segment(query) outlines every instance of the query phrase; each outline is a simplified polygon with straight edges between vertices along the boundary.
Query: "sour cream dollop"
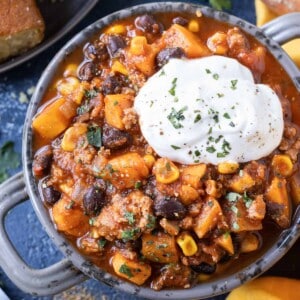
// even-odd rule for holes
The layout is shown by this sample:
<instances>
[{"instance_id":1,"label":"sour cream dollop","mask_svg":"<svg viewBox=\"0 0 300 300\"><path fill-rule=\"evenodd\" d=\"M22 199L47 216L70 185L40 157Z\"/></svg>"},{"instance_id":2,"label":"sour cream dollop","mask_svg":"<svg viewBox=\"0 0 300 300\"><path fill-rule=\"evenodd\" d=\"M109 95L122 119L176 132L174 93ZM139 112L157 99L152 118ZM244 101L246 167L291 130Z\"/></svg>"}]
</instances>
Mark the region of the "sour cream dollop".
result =
<instances>
[{"instance_id":1,"label":"sour cream dollop","mask_svg":"<svg viewBox=\"0 0 300 300\"><path fill-rule=\"evenodd\" d=\"M281 140L284 126L282 109L279 98L269 86L262 84L255 84L251 71L234 59L218 56L212 56L198 59L172 59L158 72L148 79L136 97L134 107L138 115L142 134L156 153L162 157L167 157L173 161L185 164L206 163L217 164L224 161L245 162L258 159L268 155L278 146Z\"/></svg>"}]
</instances>

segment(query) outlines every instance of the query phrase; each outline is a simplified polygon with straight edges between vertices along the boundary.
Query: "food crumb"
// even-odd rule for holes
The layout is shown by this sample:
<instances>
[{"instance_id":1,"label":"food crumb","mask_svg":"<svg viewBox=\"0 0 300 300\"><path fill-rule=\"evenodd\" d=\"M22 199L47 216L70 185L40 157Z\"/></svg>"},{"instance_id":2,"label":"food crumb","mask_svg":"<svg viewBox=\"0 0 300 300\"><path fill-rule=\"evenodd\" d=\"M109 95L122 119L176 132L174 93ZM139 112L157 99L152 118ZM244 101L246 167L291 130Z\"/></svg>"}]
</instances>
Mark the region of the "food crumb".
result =
<instances>
[{"instance_id":1,"label":"food crumb","mask_svg":"<svg viewBox=\"0 0 300 300\"><path fill-rule=\"evenodd\" d=\"M24 104L22 103L28 103L29 101L27 96L24 92L20 92L19 94L19 98L18 98L20 103Z\"/></svg>"},{"instance_id":2,"label":"food crumb","mask_svg":"<svg viewBox=\"0 0 300 300\"><path fill-rule=\"evenodd\" d=\"M53 300L96 300L96 298L89 292L88 291L86 287L75 286L63 292L58 294L53 297Z\"/></svg>"}]
</instances>

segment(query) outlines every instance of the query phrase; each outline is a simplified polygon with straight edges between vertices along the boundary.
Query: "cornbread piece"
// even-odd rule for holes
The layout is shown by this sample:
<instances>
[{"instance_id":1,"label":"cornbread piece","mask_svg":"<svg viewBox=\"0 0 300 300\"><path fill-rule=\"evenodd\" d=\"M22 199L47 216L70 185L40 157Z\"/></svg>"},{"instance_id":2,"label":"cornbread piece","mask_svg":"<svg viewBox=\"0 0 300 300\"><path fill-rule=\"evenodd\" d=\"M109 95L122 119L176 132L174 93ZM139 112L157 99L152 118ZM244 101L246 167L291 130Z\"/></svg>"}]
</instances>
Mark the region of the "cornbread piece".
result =
<instances>
[{"instance_id":1,"label":"cornbread piece","mask_svg":"<svg viewBox=\"0 0 300 300\"><path fill-rule=\"evenodd\" d=\"M41 42L44 36L44 29L45 27L44 22L34 0L1 0L0 11L0 61L7 59L9 57L17 55L36 45Z\"/></svg>"}]
</instances>

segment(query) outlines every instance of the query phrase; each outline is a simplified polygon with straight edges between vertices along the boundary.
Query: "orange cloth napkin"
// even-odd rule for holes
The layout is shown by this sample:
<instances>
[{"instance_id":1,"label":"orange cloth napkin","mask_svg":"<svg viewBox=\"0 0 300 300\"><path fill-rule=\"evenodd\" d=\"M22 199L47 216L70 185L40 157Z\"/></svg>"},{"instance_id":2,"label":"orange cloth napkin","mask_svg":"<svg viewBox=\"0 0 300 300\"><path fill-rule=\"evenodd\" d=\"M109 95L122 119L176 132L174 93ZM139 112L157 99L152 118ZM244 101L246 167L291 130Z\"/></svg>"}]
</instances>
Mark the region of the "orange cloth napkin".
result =
<instances>
[{"instance_id":1,"label":"orange cloth napkin","mask_svg":"<svg viewBox=\"0 0 300 300\"><path fill-rule=\"evenodd\" d=\"M261 0L255 0L255 5L257 21L257 25L260 26L277 17L277 15L270 10ZM287 52L297 65L300 67L300 39L298 38L283 45L283 49Z\"/></svg>"}]
</instances>

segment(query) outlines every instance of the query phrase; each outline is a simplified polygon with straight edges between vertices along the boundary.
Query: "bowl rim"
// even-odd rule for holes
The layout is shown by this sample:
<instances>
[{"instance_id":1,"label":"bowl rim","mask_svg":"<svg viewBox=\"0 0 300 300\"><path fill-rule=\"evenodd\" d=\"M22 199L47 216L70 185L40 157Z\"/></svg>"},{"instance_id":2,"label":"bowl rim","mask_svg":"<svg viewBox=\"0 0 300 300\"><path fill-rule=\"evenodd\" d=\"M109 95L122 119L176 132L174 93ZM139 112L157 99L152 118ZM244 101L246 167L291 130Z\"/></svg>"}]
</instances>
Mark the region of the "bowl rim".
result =
<instances>
[{"instance_id":1,"label":"bowl rim","mask_svg":"<svg viewBox=\"0 0 300 300\"><path fill-rule=\"evenodd\" d=\"M47 89L54 77L57 68L72 52L80 47L102 29L113 21L139 14L146 13L170 12L172 11L194 13L200 9L202 14L213 19L237 26L255 38L269 50L282 66L293 81L300 93L300 83L296 80L299 75L299 70L278 44L264 34L262 30L238 17L198 4L185 2L156 2L142 4L120 10L106 16L93 23L74 36L52 59L41 76L28 108L24 124L22 156L25 182L34 210L47 233L62 252L78 269L88 276L120 290L141 297L152 299L200 299L225 293L263 273L278 261L296 241L299 235L295 223L290 229L282 231L276 243L265 252L262 257L234 274L205 283L198 284L190 289L167 290L155 291L149 288L136 286L106 272L84 258L68 241L63 235L56 230L47 210L39 197L38 186L32 172L32 161L33 155L32 146L33 134L31 126L31 122Z\"/></svg>"}]
</instances>

